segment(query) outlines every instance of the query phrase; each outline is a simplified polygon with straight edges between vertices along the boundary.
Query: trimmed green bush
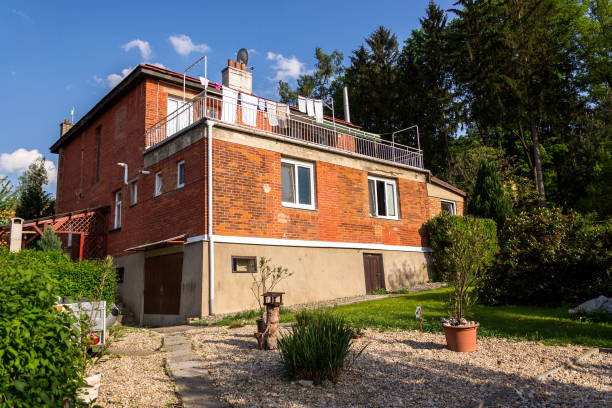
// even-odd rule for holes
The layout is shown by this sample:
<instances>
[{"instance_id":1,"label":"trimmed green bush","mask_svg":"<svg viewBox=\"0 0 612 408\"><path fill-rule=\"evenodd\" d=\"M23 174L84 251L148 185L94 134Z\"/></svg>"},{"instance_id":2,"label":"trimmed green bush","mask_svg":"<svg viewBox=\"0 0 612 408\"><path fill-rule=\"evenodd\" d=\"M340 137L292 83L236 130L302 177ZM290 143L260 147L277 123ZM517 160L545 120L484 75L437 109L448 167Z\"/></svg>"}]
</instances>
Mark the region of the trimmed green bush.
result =
<instances>
[{"instance_id":1,"label":"trimmed green bush","mask_svg":"<svg viewBox=\"0 0 612 408\"><path fill-rule=\"evenodd\" d=\"M60 291L58 280L54 279L49 268L9 265L0 265L0 354L0 406L17 407L62 407L65 398L74 399L77 391L84 383L81 376L84 362L82 351L79 345L79 333L74 328L75 318L73 314L58 311L53 307L57 296Z\"/></svg>"},{"instance_id":2,"label":"trimmed green bush","mask_svg":"<svg viewBox=\"0 0 612 408\"><path fill-rule=\"evenodd\" d=\"M64 253L60 251L49 251L23 250L17 253L12 253L4 248L0 248L0 268L23 267L34 270L49 271L48 275L58 282L56 296L70 297L76 300L85 298L90 299L99 297L100 283L105 276L101 299L106 301L109 306L116 301L116 277L113 267L105 260L82 261L74 262Z\"/></svg>"},{"instance_id":3,"label":"trimmed green bush","mask_svg":"<svg viewBox=\"0 0 612 408\"><path fill-rule=\"evenodd\" d=\"M481 300L488 304L570 305L576 305L588 299L602 295L609 296L612 285L612 222L594 223L592 219L573 212L564 215L560 209L551 208L535 208L527 212L523 212L506 221L505 227L500 234L500 253L494 265L488 269L477 288Z\"/></svg>"},{"instance_id":4,"label":"trimmed green bush","mask_svg":"<svg viewBox=\"0 0 612 408\"><path fill-rule=\"evenodd\" d=\"M51 227L47 227L40 238L37 243L37 247L42 251L61 251L62 247L62 243L59 237L54 232Z\"/></svg>"},{"instance_id":5,"label":"trimmed green bush","mask_svg":"<svg viewBox=\"0 0 612 408\"><path fill-rule=\"evenodd\" d=\"M293 379L303 379L312 380L316 383L320 383L325 380L336 382L344 369L351 365L364 349L355 352L353 345L354 328L343 318L333 314L329 311L304 311L296 314L296 322L287 334L279 338L278 346L283 363L289 377Z\"/></svg>"},{"instance_id":6,"label":"trimmed green bush","mask_svg":"<svg viewBox=\"0 0 612 408\"><path fill-rule=\"evenodd\" d=\"M456 216L442 213L430 220L425 224L429 237L431 247L433 251L433 266L436 274L436 278L445 281L450 281L456 271L456 260L447 254L456 249L456 240L466 236L466 232L470 229L476 229L475 233L482 238L477 241L478 249L481 254L481 262L478 269L485 268L492 264L495 256L498 250L496 227L495 221L489 219L485 219L466 216Z\"/></svg>"}]
</instances>

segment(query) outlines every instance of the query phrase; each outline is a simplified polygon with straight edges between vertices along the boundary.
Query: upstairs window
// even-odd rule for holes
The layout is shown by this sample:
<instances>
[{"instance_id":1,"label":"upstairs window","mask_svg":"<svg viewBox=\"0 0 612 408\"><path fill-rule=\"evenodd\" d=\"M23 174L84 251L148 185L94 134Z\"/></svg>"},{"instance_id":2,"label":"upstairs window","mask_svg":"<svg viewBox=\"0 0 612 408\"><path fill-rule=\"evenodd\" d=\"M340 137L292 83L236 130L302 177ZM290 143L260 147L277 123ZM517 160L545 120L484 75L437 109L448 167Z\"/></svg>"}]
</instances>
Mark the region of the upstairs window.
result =
<instances>
[{"instance_id":1,"label":"upstairs window","mask_svg":"<svg viewBox=\"0 0 612 408\"><path fill-rule=\"evenodd\" d=\"M185 186L185 161L183 160L177 163L177 188L181 188Z\"/></svg>"},{"instance_id":2,"label":"upstairs window","mask_svg":"<svg viewBox=\"0 0 612 408\"><path fill-rule=\"evenodd\" d=\"M163 190L163 179L162 172L157 172L155 175L155 185L154 196L158 196L162 194Z\"/></svg>"},{"instance_id":3,"label":"upstairs window","mask_svg":"<svg viewBox=\"0 0 612 408\"><path fill-rule=\"evenodd\" d=\"M113 225L115 230L121 227L122 209L122 193L119 189L119 191L115 192L114 221Z\"/></svg>"},{"instance_id":4,"label":"upstairs window","mask_svg":"<svg viewBox=\"0 0 612 408\"><path fill-rule=\"evenodd\" d=\"M393 219L398 219L397 210L397 194L396 183L394 180L386 179L370 176L368 179L369 202L370 214L373 217Z\"/></svg>"},{"instance_id":5,"label":"upstairs window","mask_svg":"<svg viewBox=\"0 0 612 408\"><path fill-rule=\"evenodd\" d=\"M310 209L315 209L314 198L314 167L312 163L301 162L288 159L282 159L281 165L282 191L282 204L287 207Z\"/></svg>"},{"instance_id":6,"label":"upstairs window","mask_svg":"<svg viewBox=\"0 0 612 408\"><path fill-rule=\"evenodd\" d=\"M447 213L451 215L456 215L456 209L455 202L453 201L445 200L441 200L441 211Z\"/></svg>"},{"instance_id":7,"label":"upstairs window","mask_svg":"<svg viewBox=\"0 0 612 408\"><path fill-rule=\"evenodd\" d=\"M137 204L138 196L138 182L133 180L130 184L130 204L133 205Z\"/></svg>"}]
</instances>

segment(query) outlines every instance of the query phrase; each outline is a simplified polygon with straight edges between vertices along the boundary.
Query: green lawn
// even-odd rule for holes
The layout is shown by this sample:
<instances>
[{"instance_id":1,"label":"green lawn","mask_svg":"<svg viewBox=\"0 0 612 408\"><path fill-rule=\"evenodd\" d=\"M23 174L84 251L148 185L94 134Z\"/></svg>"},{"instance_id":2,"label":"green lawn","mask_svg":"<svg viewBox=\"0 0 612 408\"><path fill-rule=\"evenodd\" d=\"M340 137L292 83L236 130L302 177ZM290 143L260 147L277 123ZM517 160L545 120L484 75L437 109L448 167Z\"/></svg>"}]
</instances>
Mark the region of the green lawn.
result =
<instances>
[{"instance_id":1,"label":"green lawn","mask_svg":"<svg viewBox=\"0 0 612 408\"><path fill-rule=\"evenodd\" d=\"M479 336L500 337L517 340L529 340L540 341L546 344L575 344L604 347L612 347L612 321L602 322L586 322L570 317L566 308L554 308L519 306L474 306L470 318L480 322ZM442 332L439 321L441 317L447 316L447 309L444 301L449 289L435 290L341 306L333 308L334 312L344 316L357 327L364 327L382 330L414 330L418 328L414 315L416 306L422 304L425 319L424 330L431 332ZM216 324L220 325L228 325L247 320L253 320L256 312L248 312L237 315L229 316ZM281 322L291 322L294 315L284 309L281 313Z\"/></svg>"}]
</instances>

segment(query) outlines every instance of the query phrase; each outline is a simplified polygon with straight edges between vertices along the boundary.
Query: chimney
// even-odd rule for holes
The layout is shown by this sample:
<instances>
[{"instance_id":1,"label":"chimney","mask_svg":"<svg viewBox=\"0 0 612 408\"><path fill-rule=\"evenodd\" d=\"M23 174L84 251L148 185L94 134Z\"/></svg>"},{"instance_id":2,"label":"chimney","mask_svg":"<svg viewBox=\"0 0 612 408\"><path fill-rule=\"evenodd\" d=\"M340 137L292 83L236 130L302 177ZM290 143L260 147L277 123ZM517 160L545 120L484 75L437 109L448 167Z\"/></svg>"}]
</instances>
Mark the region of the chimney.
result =
<instances>
[{"instance_id":1,"label":"chimney","mask_svg":"<svg viewBox=\"0 0 612 408\"><path fill-rule=\"evenodd\" d=\"M241 92L252 93L252 73L248 71L246 65L237 61L235 63L230 58L228 61L228 66L222 70L222 85Z\"/></svg>"},{"instance_id":2,"label":"chimney","mask_svg":"<svg viewBox=\"0 0 612 408\"><path fill-rule=\"evenodd\" d=\"M351 122L350 116L349 101L348 92L348 88L345 86L343 89L344 110L344 120L347 122Z\"/></svg>"},{"instance_id":3,"label":"chimney","mask_svg":"<svg viewBox=\"0 0 612 408\"><path fill-rule=\"evenodd\" d=\"M60 123L60 137L62 136L70 130L73 126L73 125L69 120L65 119L64 121Z\"/></svg>"}]
</instances>

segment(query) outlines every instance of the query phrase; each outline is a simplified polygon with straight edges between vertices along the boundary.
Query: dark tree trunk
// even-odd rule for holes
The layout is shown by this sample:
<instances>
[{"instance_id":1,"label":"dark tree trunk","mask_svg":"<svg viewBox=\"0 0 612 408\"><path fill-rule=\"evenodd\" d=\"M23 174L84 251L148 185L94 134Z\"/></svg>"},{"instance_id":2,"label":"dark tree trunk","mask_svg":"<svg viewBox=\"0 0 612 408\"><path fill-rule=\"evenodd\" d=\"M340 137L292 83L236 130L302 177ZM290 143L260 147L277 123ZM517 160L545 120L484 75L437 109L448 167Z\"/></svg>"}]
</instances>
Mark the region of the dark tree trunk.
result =
<instances>
[{"instance_id":1,"label":"dark tree trunk","mask_svg":"<svg viewBox=\"0 0 612 408\"><path fill-rule=\"evenodd\" d=\"M534 168L534 174L536 187L539 197L539 204L542 208L546 206L546 199L541 160L539 146L539 142L538 131L535 119L531 117L531 126Z\"/></svg>"}]
</instances>

